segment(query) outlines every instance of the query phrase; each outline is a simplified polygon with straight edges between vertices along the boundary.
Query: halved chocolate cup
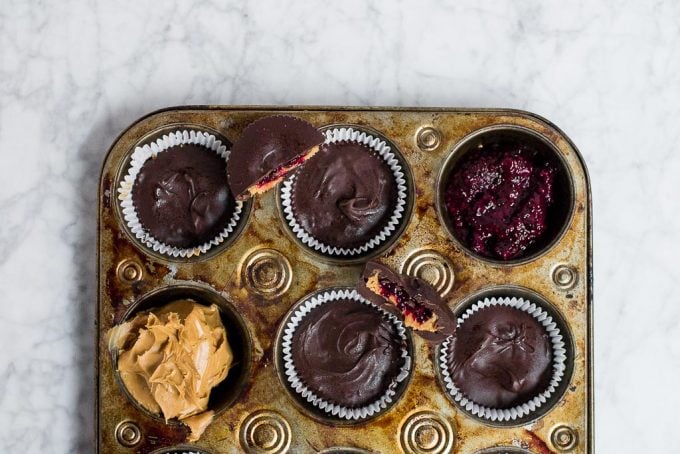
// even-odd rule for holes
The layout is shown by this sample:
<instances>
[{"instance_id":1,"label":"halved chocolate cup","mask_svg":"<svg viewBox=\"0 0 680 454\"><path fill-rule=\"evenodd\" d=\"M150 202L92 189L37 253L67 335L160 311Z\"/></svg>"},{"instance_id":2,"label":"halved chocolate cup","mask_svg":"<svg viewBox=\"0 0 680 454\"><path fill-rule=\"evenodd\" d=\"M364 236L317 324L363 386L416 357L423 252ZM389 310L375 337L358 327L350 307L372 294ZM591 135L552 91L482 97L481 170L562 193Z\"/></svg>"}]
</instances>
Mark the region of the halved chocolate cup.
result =
<instances>
[{"instance_id":1,"label":"halved chocolate cup","mask_svg":"<svg viewBox=\"0 0 680 454\"><path fill-rule=\"evenodd\" d=\"M421 279L399 274L384 265L370 260L366 265L357 285L358 291L363 297L400 318L404 320L405 326L412 328L414 332L429 342L438 343L443 341L455 332L457 322L452 312L434 287Z\"/></svg>"},{"instance_id":2,"label":"halved chocolate cup","mask_svg":"<svg viewBox=\"0 0 680 454\"><path fill-rule=\"evenodd\" d=\"M301 119L291 116L277 115L259 119L247 126L240 137L233 145L227 169L231 189L237 200L245 200L257 194L263 193L272 188L288 174L315 154L324 140L323 134L311 124Z\"/></svg>"}]
</instances>

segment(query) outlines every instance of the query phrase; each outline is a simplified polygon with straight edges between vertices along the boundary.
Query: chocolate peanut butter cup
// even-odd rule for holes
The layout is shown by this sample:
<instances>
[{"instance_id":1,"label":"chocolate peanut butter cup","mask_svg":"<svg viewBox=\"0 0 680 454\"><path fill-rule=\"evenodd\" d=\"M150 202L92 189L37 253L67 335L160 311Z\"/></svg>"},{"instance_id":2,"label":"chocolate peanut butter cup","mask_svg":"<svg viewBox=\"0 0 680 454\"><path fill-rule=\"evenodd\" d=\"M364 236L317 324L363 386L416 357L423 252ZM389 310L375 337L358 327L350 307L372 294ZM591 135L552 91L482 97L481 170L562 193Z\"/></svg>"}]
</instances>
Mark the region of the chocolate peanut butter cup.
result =
<instances>
[{"instance_id":1,"label":"chocolate peanut butter cup","mask_svg":"<svg viewBox=\"0 0 680 454\"><path fill-rule=\"evenodd\" d=\"M416 334L431 342L436 343L442 342L449 336L454 334L456 327L456 319L444 300L440 296L435 288L421 279L396 273L388 267L377 262L370 261L366 265L357 285L358 290L361 295L378 306L394 314L404 321L405 326L413 329Z\"/></svg>"},{"instance_id":2,"label":"chocolate peanut butter cup","mask_svg":"<svg viewBox=\"0 0 680 454\"><path fill-rule=\"evenodd\" d=\"M213 247L223 242L237 230L237 226L242 219L243 203L234 199L224 170L229 157L228 142L206 132L193 130L182 130L168 133L154 141L137 147L132 154L127 173L122 180L118 189L120 206L127 226L133 236L154 251L166 256L187 258L205 253Z\"/></svg>"},{"instance_id":3,"label":"chocolate peanut butter cup","mask_svg":"<svg viewBox=\"0 0 680 454\"><path fill-rule=\"evenodd\" d=\"M513 421L529 417L549 400L556 391L564 377L567 350L559 326L544 309L532 302L521 298L497 298L493 297L474 303L459 317L457 331L441 345L439 353L439 365L446 390L456 402L473 415L494 422Z\"/></svg>"},{"instance_id":4,"label":"chocolate peanut butter cup","mask_svg":"<svg viewBox=\"0 0 680 454\"><path fill-rule=\"evenodd\" d=\"M259 119L247 126L232 148L232 153L227 168L231 188L238 200L244 200L256 194L265 192L273 187L290 172L309 159L317 152L324 138L321 132L311 124L299 118L281 115L277 115Z\"/></svg>"},{"instance_id":5,"label":"chocolate peanut butter cup","mask_svg":"<svg viewBox=\"0 0 680 454\"><path fill-rule=\"evenodd\" d=\"M164 448L158 449L149 454L212 454L205 450L189 446L179 446L181 447L168 448Z\"/></svg>"},{"instance_id":6,"label":"chocolate peanut butter cup","mask_svg":"<svg viewBox=\"0 0 680 454\"><path fill-rule=\"evenodd\" d=\"M313 161L299 169L283 183L280 194L284 215L289 226L296 237L304 244L313 250L330 257L341 258L354 258L366 255L389 242L404 222L408 193L404 164L394 148L380 137L355 128L333 127L324 131L326 139Z\"/></svg>"},{"instance_id":7,"label":"chocolate peanut butter cup","mask_svg":"<svg viewBox=\"0 0 680 454\"><path fill-rule=\"evenodd\" d=\"M307 403L322 416L351 421L360 421L379 414L394 403L411 370L411 361L408 336L403 325L397 318L361 297L354 289L338 289L319 292L307 298L294 309L283 326L281 342L282 366L286 384L297 399Z\"/></svg>"}]
</instances>

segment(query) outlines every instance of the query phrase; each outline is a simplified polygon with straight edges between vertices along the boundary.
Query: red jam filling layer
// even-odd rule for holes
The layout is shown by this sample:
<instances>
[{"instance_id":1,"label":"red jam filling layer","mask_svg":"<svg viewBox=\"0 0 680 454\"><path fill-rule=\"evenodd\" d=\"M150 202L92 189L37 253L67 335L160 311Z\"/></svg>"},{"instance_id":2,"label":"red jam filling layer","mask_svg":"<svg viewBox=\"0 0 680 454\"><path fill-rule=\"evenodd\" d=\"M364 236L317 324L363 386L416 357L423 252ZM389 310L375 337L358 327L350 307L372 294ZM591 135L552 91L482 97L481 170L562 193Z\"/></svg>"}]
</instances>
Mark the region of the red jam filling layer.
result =
<instances>
[{"instance_id":1,"label":"red jam filling layer","mask_svg":"<svg viewBox=\"0 0 680 454\"><path fill-rule=\"evenodd\" d=\"M451 176L445 194L445 202L456 238L475 252L486 257L504 260L521 259L547 232L549 209L554 201L554 184L556 167L538 154L535 150L515 143L499 143L472 153Z\"/></svg>"},{"instance_id":2,"label":"red jam filling layer","mask_svg":"<svg viewBox=\"0 0 680 454\"><path fill-rule=\"evenodd\" d=\"M409 315L419 323L424 323L432 317L433 313L430 309L419 303L411 297L405 289L397 284L390 281L384 278L379 278L378 281L380 285L380 295L389 300L393 295L396 300L396 307L406 316L410 316Z\"/></svg>"},{"instance_id":3,"label":"red jam filling layer","mask_svg":"<svg viewBox=\"0 0 680 454\"><path fill-rule=\"evenodd\" d=\"M271 171L257 183L257 187L262 187L283 176L294 167L296 167L305 162L307 157L307 153L298 156L280 165L275 169Z\"/></svg>"}]
</instances>

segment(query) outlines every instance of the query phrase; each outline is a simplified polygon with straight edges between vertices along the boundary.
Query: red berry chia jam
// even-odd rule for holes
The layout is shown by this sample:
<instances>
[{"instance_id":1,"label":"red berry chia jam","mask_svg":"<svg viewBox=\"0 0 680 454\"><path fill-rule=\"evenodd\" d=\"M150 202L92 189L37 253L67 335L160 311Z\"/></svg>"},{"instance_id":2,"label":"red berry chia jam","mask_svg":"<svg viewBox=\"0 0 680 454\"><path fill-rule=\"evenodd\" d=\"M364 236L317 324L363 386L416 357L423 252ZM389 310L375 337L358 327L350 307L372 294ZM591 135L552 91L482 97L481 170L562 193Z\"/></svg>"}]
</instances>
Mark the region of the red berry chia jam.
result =
<instances>
[{"instance_id":1,"label":"red berry chia jam","mask_svg":"<svg viewBox=\"0 0 680 454\"><path fill-rule=\"evenodd\" d=\"M272 181L277 179L285 175L287 169L298 166L304 162L307 158L307 154L302 154L278 166L277 168L270 172L257 182L257 186L260 187L264 186Z\"/></svg>"},{"instance_id":2,"label":"red berry chia jam","mask_svg":"<svg viewBox=\"0 0 680 454\"><path fill-rule=\"evenodd\" d=\"M395 283L383 278L379 279L381 297L382 296L388 299L393 296L395 297L397 307L404 316L412 315L415 320L419 323L424 323L432 317L433 313L430 309L419 303L413 298L408 293L404 288Z\"/></svg>"},{"instance_id":3,"label":"red berry chia jam","mask_svg":"<svg viewBox=\"0 0 680 454\"><path fill-rule=\"evenodd\" d=\"M554 189L556 166L531 147L512 141L485 145L467 155L451 175L445 193L445 202L456 238L479 255L493 259L508 260L519 259L531 252L531 248L545 235L548 228L549 209L554 202Z\"/></svg>"}]
</instances>

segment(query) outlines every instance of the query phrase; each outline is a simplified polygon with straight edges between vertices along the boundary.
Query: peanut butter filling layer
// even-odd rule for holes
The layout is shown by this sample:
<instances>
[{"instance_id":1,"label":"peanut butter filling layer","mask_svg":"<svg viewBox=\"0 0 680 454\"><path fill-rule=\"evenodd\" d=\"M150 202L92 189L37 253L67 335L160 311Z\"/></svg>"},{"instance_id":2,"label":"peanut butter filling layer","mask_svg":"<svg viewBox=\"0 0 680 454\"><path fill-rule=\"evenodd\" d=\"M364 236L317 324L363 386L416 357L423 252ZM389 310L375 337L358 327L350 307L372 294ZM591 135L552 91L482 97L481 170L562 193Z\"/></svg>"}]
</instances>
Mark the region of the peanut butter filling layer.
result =
<instances>
[{"instance_id":1,"label":"peanut butter filling layer","mask_svg":"<svg viewBox=\"0 0 680 454\"><path fill-rule=\"evenodd\" d=\"M191 433L187 441L196 441L212 420L213 412L207 410L211 390L226 378L234 357L216 305L204 306L187 299L176 301L154 311L140 313L129 321L115 327L109 332L109 346L118 350L117 367L121 378L128 391L137 402L151 412L162 415L167 420L176 418L189 426Z\"/></svg>"}]
</instances>

